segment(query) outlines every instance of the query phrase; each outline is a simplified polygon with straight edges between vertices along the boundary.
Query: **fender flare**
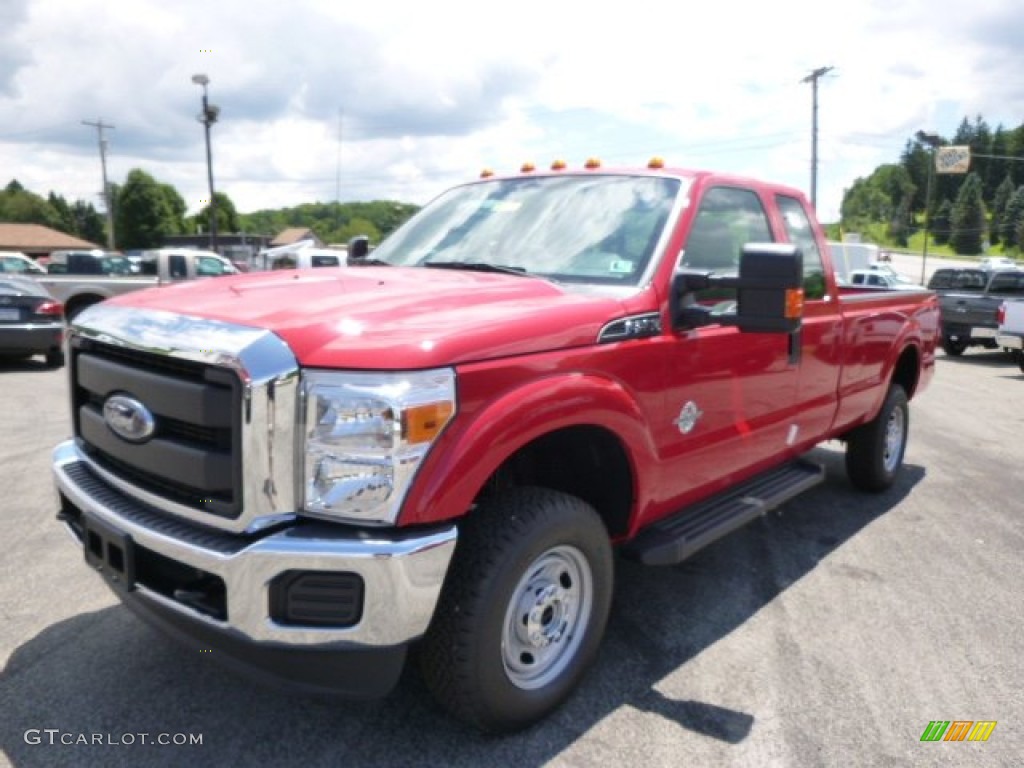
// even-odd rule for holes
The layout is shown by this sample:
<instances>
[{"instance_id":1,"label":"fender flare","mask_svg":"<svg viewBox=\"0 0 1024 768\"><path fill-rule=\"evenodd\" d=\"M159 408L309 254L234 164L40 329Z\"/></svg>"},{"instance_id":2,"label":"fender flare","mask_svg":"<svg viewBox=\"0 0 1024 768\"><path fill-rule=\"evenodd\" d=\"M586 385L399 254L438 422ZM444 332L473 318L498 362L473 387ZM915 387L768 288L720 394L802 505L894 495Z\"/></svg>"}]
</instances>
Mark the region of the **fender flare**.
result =
<instances>
[{"instance_id":1,"label":"fender flare","mask_svg":"<svg viewBox=\"0 0 1024 768\"><path fill-rule=\"evenodd\" d=\"M508 458L536 439L559 430L579 426L591 426L605 429L619 439L633 473L633 499L645 499L650 469L657 466L657 454L647 422L636 401L623 386L609 378L571 372L535 380L507 392L497 399L489 402L465 424L455 421L432 449L418 472L399 516L399 524L423 524L459 517L468 510L486 482Z\"/></svg>"}]
</instances>

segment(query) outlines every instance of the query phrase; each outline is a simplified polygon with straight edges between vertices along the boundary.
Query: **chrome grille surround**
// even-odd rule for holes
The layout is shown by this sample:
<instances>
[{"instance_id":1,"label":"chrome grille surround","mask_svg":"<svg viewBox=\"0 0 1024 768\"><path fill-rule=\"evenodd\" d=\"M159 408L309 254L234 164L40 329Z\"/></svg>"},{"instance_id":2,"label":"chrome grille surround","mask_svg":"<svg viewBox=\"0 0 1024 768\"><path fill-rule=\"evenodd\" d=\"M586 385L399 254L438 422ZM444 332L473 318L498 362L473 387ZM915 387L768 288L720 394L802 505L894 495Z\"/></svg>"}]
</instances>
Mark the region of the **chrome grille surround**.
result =
<instances>
[{"instance_id":1,"label":"chrome grille surround","mask_svg":"<svg viewBox=\"0 0 1024 768\"><path fill-rule=\"evenodd\" d=\"M204 525L237 533L254 531L294 518L300 502L299 495L297 428L299 388L299 366L293 353L280 337L265 329L156 310L98 304L86 309L76 319L68 335L72 351L86 343L162 358L167 363L189 361L231 372L240 381L240 397L233 403L241 433L235 442L241 455L231 457L241 468L241 494L238 513L229 517L170 499L138 486L90 459L90 466L98 475L118 489L164 511ZM73 392L77 365L68 365Z\"/></svg>"}]
</instances>

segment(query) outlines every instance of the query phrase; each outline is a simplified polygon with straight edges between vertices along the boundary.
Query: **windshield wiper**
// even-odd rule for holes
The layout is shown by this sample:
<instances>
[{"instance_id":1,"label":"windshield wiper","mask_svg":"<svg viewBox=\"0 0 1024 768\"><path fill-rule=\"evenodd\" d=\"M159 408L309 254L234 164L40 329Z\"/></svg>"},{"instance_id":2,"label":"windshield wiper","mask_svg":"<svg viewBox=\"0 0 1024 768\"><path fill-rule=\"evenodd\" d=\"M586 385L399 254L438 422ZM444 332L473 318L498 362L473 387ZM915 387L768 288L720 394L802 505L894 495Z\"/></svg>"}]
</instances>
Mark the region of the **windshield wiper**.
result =
<instances>
[{"instance_id":1,"label":"windshield wiper","mask_svg":"<svg viewBox=\"0 0 1024 768\"><path fill-rule=\"evenodd\" d=\"M360 258L347 261L347 266L392 266L391 263L380 259L365 257Z\"/></svg>"},{"instance_id":2,"label":"windshield wiper","mask_svg":"<svg viewBox=\"0 0 1024 768\"><path fill-rule=\"evenodd\" d=\"M429 261L422 264L426 267L497 273L512 274L524 276L529 274L525 268L481 262L437 261Z\"/></svg>"}]
</instances>

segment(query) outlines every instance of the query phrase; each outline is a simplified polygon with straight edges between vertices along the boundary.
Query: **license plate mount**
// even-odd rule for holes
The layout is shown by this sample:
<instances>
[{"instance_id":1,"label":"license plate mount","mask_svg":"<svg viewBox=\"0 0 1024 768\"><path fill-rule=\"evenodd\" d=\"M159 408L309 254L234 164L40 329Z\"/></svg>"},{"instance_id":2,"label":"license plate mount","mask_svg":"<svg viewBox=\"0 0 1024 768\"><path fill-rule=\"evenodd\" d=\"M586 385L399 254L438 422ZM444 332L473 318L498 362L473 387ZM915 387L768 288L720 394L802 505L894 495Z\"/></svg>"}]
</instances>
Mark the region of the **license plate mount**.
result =
<instances>
[{"instance_id":1,"label":"license plate mount","mask_svg":"<svg viewBox=\"0 0 1024 768\"><path fill-rule=\"evenodd\" d=\"M119 591L126 592L132 591L135 586L135 553L134 542L128 534L103 521L88 515L83 515L83 540L85 560L92 567L99 572L109 584Z\"/></svg>"}]
</instances>

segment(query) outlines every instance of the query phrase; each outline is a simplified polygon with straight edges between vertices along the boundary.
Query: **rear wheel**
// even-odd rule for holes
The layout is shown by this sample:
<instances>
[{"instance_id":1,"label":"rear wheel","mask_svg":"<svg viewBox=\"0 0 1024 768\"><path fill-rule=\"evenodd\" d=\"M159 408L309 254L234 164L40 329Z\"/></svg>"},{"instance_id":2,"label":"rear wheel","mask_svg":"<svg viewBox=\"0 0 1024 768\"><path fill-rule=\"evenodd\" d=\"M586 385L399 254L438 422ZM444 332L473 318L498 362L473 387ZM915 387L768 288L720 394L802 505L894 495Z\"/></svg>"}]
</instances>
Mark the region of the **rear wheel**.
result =
<instances>
[{"instance_id":1,"label":"rear wheel","mask_svg":"<svg viewBox=\"0 0 1024 768\"><path fill-rule=\"evenodd\" d=\"M460 719L488 732L506 732L523 728L547 714L567 698L597 654L610 608L613 579L613 562L608 533L596 512L580 499L548 489L520 487L488 502L467 517L460 530L459 542L438 608L418 654L424 678L439 701Z\"/></svg>"},{"instance_id":2,"label":"rear wheel","mask_svg":"<svg viewBox=\"0 0 1024 768\"><path fill-rule=\"evenodd\" d=\"M900 385L892 384L880 411L872 421L853 430L847 437L846 465L849 478L854 485L866 491L875 492L884 491L892 485L903 463L909 429L909 408L907 395Z\"/></svg>"},{"instance_id":3,"label":"rear wheel","mask_svg":"<svg viewBox=\"0 0 1024 768\"><path fill-rule=\"evenodd\" d=\"M945 353L950 356L961 356L968 346L968 340L961 337L955 338L944 334L942 341L942 347Z\"/></svg>"}]
</instances>

